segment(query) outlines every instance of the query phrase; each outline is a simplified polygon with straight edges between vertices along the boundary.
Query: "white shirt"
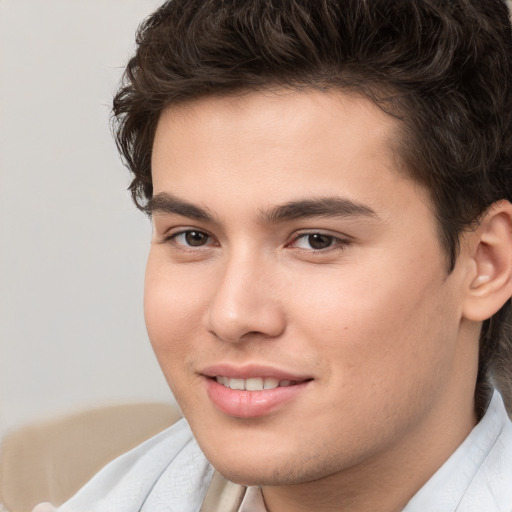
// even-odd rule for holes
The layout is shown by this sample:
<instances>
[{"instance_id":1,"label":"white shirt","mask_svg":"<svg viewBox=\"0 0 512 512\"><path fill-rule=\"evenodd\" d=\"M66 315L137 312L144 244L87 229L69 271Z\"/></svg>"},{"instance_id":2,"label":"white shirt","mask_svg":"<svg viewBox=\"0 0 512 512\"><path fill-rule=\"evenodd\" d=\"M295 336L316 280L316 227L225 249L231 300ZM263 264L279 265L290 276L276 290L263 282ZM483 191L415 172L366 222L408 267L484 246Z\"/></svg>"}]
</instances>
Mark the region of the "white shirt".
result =
<instances>
[{"instance_id":1,"label":"white shirt","mask_svg":"<svg viewBox=\"0 0 512 512\"><path fill-rule=\"evenodd\" d=\"M86 486L67 502L57 509L48 505L36 506L35 512L199 512L213 474L213 470L196 443L186 422L181 420L173 426L107 465ZM486 414L462 444L412 499L402 512L512 512L512 424L506 413L501 396L495 392ZM266 512L260 488L252 487L247 490L239 512Z\"/></svg>"}]
</instances>

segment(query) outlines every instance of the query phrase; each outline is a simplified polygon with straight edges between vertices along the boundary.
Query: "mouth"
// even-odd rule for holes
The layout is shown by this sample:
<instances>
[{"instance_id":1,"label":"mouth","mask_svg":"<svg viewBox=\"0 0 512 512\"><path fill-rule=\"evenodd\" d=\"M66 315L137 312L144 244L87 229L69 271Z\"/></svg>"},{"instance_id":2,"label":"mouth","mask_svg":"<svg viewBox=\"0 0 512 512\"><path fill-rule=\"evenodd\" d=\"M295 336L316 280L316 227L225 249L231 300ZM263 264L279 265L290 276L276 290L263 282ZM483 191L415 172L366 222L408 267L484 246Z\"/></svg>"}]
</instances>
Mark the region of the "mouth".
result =
<instances>
[{"instance_id":1,"label":"mouth","mask_svg":"<svg viewBox=\"0 0 512 512\"><path fill-rule=\"evenodd\" d=\"M288 372L261 366L253 366L241 368L235 368L228 365L220 365L209 368L202 373L206 387L206 392L212 404L221 412L230 417L247 419L265 416L278 411L284 411L294 403L309 388L314 378L293 374Z\"/></svg>"},{"instance_id":2,"label":"mouth","mask_svg":"<svg viewBox=\"0 0 512 512\"><path fill-rule=\"evenodd\" d=\"M293 386L311 379L306 379L303 381L284 379L280 380L273 377L257 377L244 379L240 378L232 378L225 376L217 376L212 377L217 383L232 390L259 391L276 389L276 388Z\"/></svg>"}]
</instances>

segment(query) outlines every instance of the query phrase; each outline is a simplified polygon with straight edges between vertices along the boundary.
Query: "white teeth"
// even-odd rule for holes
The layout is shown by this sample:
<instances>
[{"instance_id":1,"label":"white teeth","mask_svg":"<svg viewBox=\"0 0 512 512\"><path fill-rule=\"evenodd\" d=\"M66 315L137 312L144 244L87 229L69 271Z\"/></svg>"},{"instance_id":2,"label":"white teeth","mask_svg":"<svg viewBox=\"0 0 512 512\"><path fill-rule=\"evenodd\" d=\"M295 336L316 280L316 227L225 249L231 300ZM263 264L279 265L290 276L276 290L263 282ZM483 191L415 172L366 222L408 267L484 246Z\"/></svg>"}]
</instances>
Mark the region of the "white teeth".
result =
<instances>
[{"instance_id":1,"label":"white teeth","mask_svg":"<svg viewBox=\"0 0 512 512\"><path fill-rule=\"evenodd\" d=\"M265 378L256 378L242 379L230 378L223 376L218 376L214 379L220 384L234 390L239 390L258 391L270 389L274 389L278 387L287 387L293 385L293 381L287 380L279 380L271 377Z\"/></svg>"},{"instance_id":2,"label":"white teeth","mask_svg":"<svg viewBox=\"0 0 512 512\"><path fill-rule=\"evenodd\" d=\"M264 389L264 382L262 378L250 378L245 381L245 389L251 391L259 391Z\"/></svg>"},{"instance_id":3,"label":"white teeth","mask_svg":"<svg viewBox=\"0 0 512 512\"><path fill-rule=\"evenodd\" d=\"M231 378L229 382L229 387L234 390L244 390L245 388L245 383L244 379L237 379Z\"/></svg>"},{"instance_id":4,"label":"white teeth","mask_svg":"<svg viewBox=\"0 0 512 512\"><path fill-rule=\"evenodd\" d=\"M279 385L279 380L274 378L265 378L264 381L263 385L264 389L273 389L278 387Z\"/></svg>"}]
</instances>

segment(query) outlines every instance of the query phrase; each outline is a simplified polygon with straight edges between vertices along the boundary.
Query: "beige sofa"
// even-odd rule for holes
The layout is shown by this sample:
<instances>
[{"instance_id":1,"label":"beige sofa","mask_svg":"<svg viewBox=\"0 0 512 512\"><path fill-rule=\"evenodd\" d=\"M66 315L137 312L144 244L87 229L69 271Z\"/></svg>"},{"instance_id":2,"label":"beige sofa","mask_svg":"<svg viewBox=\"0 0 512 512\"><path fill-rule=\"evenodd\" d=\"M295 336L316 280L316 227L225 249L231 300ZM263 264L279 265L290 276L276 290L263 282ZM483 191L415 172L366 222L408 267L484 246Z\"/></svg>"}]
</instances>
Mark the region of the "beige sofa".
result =
<instances>
[{"instance_id":1,"label":"beige sofa","mask_svg":"<svg viewBox=\"0 0 512 512\"><path fill-rule=\"evenodd\" d=\"M37 503L47 501L57 505L62 503L71 496L106 463L172 424L181 416L178 409L168 404L154 403L143 403L99 408L60 418L47 422L27 426L9 434L3 440L0 447L0 511L17 512L29 512Z\"/></svg>"}]
</instances>

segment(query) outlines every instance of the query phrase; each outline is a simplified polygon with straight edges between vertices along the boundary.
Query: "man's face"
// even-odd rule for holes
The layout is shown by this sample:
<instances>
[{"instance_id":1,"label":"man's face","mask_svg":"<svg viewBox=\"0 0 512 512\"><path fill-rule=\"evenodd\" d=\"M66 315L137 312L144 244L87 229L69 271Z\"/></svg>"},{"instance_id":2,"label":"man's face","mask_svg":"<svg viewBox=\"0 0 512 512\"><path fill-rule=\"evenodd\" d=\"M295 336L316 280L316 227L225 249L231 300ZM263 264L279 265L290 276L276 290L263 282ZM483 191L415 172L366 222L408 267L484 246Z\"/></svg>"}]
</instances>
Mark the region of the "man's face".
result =
<instances>
[{"instance_id":1,"label":"man's face","mask_svg":"<svg viewBox=\"0 0 512 512\"><path fill-rule=\"evenodd\" d=\"M398 171L391 147L397 132L396 122L366 99L335 93L278 91L198 100L166 110L160 119L154 144L153 163L154 200L152 204L154 233L146 274L145 313L150 339L167 380L203 451L217 469L237 483L280 484L312 481L401 451L437 442L463 393L470 404L468 384L474 376L475 352L460 341L462 271L446 274L446 261L427 194Z\"/></svg>"}]
</instances>

